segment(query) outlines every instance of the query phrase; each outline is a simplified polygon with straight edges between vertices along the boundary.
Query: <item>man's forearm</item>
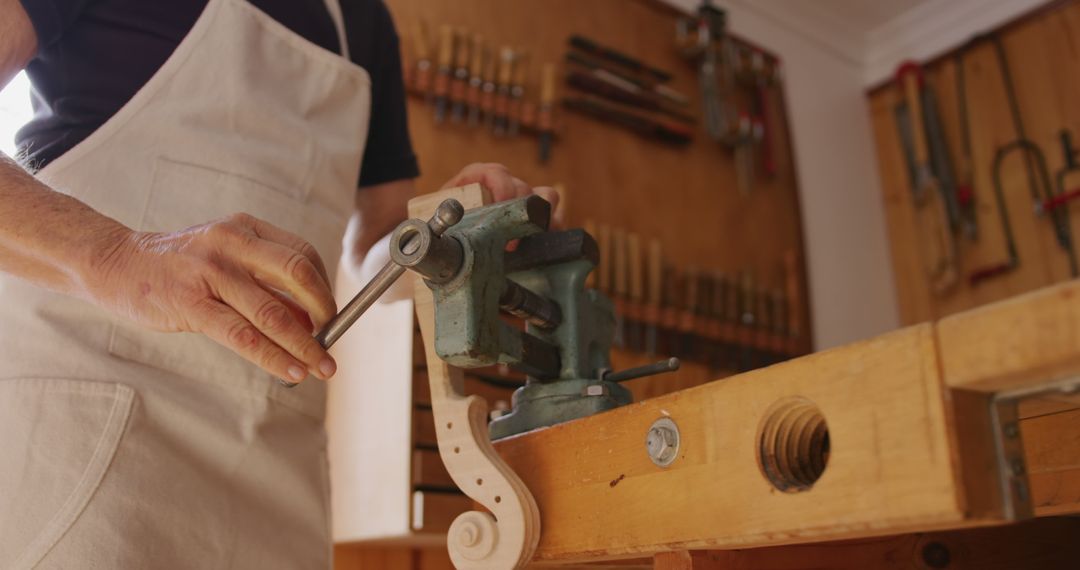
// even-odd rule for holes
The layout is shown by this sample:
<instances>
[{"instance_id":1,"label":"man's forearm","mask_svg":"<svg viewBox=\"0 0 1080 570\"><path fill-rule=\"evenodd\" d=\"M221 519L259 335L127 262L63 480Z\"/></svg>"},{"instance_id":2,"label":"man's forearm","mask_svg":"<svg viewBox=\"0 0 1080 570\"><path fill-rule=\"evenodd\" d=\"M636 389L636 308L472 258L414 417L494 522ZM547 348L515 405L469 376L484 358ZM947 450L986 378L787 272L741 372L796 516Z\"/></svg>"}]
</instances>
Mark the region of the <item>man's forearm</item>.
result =
<instances>
[{"instance_id":1,"label":"man's forearm","mask_svg":"<svg viewBox=\"0 0 1080 570\"><path fill-rule=\"evenodd\" d=\"M54 191L33 177L7 156L0 152L0 271L15 275L47 288L68 294L81 295L84 291L83 280L88 272L108 257L108 244L116 241L117 235L129 231L125 226L101 214L74 198Z\"/></svg>"}]
</instances>

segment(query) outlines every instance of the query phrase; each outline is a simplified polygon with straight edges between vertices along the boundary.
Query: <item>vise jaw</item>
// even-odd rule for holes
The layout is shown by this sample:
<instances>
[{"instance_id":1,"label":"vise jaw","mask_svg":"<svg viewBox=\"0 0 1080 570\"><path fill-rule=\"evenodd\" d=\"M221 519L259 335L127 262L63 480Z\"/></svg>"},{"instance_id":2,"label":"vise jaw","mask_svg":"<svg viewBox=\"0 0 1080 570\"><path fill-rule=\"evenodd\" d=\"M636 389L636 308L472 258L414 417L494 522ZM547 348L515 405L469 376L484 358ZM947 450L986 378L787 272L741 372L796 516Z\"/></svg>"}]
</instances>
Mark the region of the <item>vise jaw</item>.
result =
<instances>
[{"instance_id":1,"label":"vise jaw","mask_svg":"<svg viewBox=\"0 0 1080 570\"><path fill-rule=\"evenodd\" d=\"M585 278L598 264L598 248L592 237L582 230L549 232L550 204L536 195L473 209L439 238L424 234L423 228L402 224L390 246L397 262L424 275L435 299L435 349L438 356L453 366L470 369L502 363L527 375L527 384L514 393L511 412L491 422L491 436L495 439L582 417L632 402L630 391L599 376L610 367L610 349L614 335L614 313L611 301L595 290L585 288ZM524 330L506 321L506 314L525 320ZM410 242L421 242L409 252Z\"/></svg>"}]
</instances>

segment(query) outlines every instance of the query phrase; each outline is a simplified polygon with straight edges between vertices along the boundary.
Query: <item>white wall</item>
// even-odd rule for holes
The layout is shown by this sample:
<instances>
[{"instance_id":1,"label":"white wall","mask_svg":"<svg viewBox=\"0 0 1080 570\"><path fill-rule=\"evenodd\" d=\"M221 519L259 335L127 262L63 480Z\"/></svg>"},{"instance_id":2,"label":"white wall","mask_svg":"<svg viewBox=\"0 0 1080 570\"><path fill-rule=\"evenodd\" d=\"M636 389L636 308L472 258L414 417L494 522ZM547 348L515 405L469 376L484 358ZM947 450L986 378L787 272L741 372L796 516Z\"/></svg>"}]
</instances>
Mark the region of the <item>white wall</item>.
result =
<instances>
[{"instance_id":1,"label":"white wall","mask_svg":"<svg viewBox=\"0 0 1080 570\"><path fill-rule=\"evenodd\" d=\"M782 23L763 16L736 0L718 0L716 4L728 10L731 29L738 36L748 38L779 56L783 60L788 111L797 166L803 216L814 337L819 350L890 331L900 325L873 141L864 89L864 69L856 61ZM699 0L666 0L681 9L692 12Z\"/></svg>"}]
</instances>

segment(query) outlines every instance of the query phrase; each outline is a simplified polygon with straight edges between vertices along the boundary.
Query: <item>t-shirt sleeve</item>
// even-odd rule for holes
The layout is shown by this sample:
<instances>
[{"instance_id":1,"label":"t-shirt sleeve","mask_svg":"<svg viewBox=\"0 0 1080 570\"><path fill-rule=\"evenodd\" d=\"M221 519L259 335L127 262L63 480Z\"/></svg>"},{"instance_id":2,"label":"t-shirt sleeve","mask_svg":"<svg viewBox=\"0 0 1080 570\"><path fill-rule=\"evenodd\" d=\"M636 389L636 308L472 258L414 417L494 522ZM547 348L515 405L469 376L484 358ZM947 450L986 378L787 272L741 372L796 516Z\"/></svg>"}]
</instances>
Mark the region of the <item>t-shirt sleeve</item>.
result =
<instances>
[{"instance_id":1,"label":"t-shirt sleeve","mask_svg":"<svg viewBox=\"0 0 1080 570\"><path fill-rule=\"evenodd\" d=\"M32 23L36 33L39 50L51 45L60 39L65 32L76 20L90 0L20 0L23 7Z\"/></svg>"},{"instance_id":2,"label":"t-shirt sleeve","mask_svg":"<svg viewBox=\"0 0 1080 570\"><path fill-rule=\"evenodd\" d=\"M371 113L366 147L362 162L362 168L358 186L362 187L417 177L419 173L417 159L412 147L408 128L405 93L398 37L392 17L383 2L376 0L367 15L371 18L367 23L345 21L349 30L350 51L354 62L366 68L371 78ZM351 30L363 30L370 33L369 37L362 33L355 37Z\"/></svg>"}]
</instances>

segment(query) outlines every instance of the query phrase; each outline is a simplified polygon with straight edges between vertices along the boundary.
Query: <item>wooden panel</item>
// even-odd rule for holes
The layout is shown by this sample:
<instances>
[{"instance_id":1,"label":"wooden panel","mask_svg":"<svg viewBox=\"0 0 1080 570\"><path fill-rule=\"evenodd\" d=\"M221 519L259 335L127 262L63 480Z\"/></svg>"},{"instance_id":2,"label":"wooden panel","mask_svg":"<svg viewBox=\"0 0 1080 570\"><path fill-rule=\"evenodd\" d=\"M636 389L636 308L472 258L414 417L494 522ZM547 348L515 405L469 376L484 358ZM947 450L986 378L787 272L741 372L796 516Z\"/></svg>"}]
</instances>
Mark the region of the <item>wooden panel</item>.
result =
<instances>
[{"instance_id":1,"label":"wooden panel","mask_svg":"<svg viewBox=\"0 0 1080 570\"><path fill-rule=\"evenodd\" d=\"M1048 568L1075 568L1080 566L1080 542L1074 539L1080 531L1080 520L1062 518L1031 521L1014 526L886 537L877 539L718 552L673 552L657 556L655 569L660 570L802 570L810 567L834 570L898 570L942 568L953 570L1040 570Z\"/></svg>"},{"instance_id":2,"label":"wooden panel","mask_svg":"<svg viewBox=\"0 0 1080 570\"><path fill-rule=\"evenodd\" d=\"M651 553L678 545L689 547L732 548L867 536L911 529L966 524L964 508L956 482L931 326L921 325L863 342L624 407L616 410L499 442L497 448L535 493L545 523L537 558L564 561ZM824 474L810 490L799 493L780 492L763 476L758 460L758 431L765 414L779 399L802 397L816 404L828 424L831 446ZM683 437L677 461L668 469L657 468L647 457L644 441L651 422L666 415L678 424Z\"/></svg>"},{"instance_id":3,"label":"wooden panel","mask_svg":"<svg viewBox=\"0 0 1080 570\"><path fill-rule=\"evenodd\" d=\"M1055 240L1048 217L1035 215L1023 163L1017 154L1005 162L1002 177L1008 212L1021 260L1018 270L970 288L965 282L953 294L935 297L924 278L910 190L911 185L892 109L902 98L898 88L891 85L873 91L870 103L902 322L908 324L931 320L1071 278L1067 258ZM1080 111L1074 103L1080 95L1080 53L1076 38L1080 36L1080 3L1058 2L1055 7L1039 13L1001 31L1008 56L1028 137L1041 147L1052 175L1065 165L1058 136L1061 129L1070 129L1080 142ZM993 193L992 164L997 148L1017 138L992 46L984 43L967 52L964 59L972 143L974 186L979 234L977 241L959 240L963 274L1005 260L1003 236ZM925 67L928 84L934 88L954 164L959 168L961 144L955 61L951 54ZM1072 206L1070 216L1074 231L1080 228L1080 209ZM1067 177L1068 188L1080 186L1080 173Z\"/></svg>"},{"instance_id":4,"label":"wooden panel","mask_svg":"<svg viewBox=\"0 0 1080 570\"><path fill-rule=\"evenodd\" d=\"M788 147L782 96L772 97L778 175L770 180L759 174L754 192L742 197L736 189L733 156L698 128L695 142L686 148L669 148L579 115L560 111L562 125L549 164L541 165L537 158L537 143L535 137L497 138L485 130L434 122L432 107L414 96L409 101L410 132L423 169L418 185L422 192L433 191L471 161L506 163L518 177L536 185L565 184L567 225L580 227L588 219L660 240L671 264L723 270L732 275L742 269L755 273L759 284L783 289L782 269L784 252L795 251L802 258L802 233L792 155ZM657 2L616 0L553 0L540 3L523 0L468 0L446 3L417 0L386 0L398 26L407 63L411 58L415 23L422 17L434 31L442 24L462 26L494 43L529 50L534 94L541 62L562 62L568 36L578 33L626 52L675 74L672 86L691 97L691 112L700 113L696 68L679 57L674 46L675 12ZM678 374L699 383L710 378L703 369L688 368ZM805 274L800 261L797 269L800 294L805 299ZM801 323L809 323L808 308L801 304ZM802 350L808 350L809 339L803 338ZM617 355L616 367L626 367Z\"/></svg>"}]
</instances>

